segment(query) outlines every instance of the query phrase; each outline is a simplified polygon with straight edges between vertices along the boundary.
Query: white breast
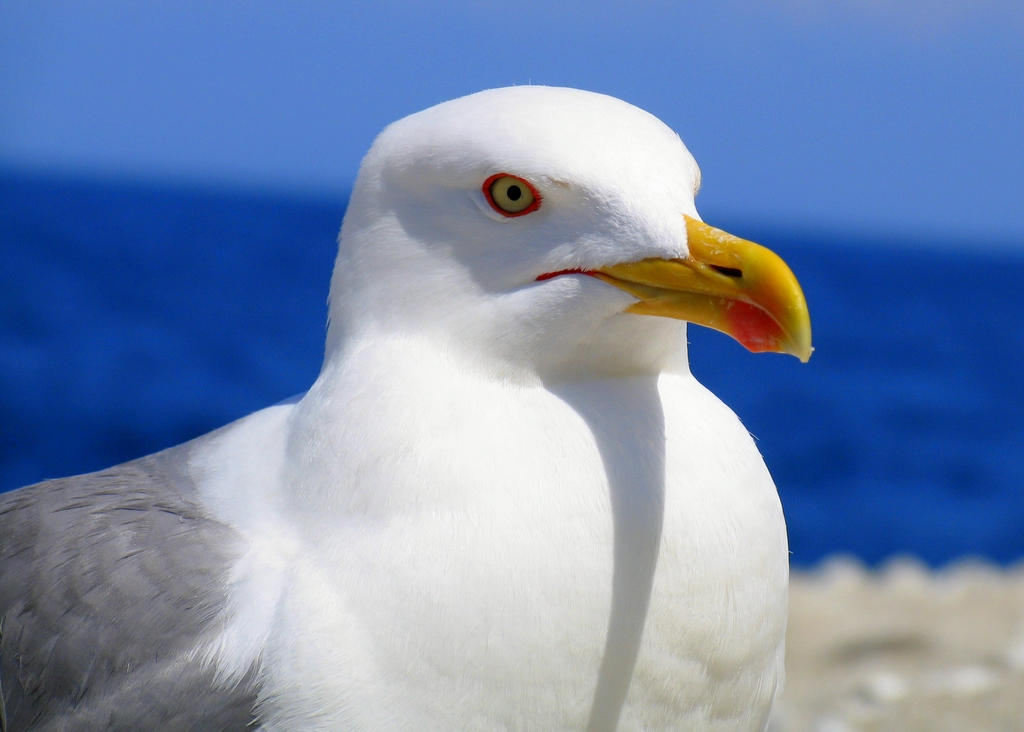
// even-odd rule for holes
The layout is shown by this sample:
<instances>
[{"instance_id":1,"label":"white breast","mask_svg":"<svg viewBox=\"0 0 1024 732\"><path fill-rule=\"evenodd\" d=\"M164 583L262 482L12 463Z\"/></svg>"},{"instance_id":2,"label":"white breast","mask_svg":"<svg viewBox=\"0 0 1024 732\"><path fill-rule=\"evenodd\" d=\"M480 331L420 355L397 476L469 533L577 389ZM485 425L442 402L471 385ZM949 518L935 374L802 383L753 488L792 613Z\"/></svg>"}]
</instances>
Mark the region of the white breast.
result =
<instances>
[{"instance_id":1,"label":"white breast","mask_svg":"<svg viewBox=\"0 0 1024 732\"><path fill-rule=\"evenodd\" d=\"M283 425L270 419L265 427L283 443L281 460L264 471L262 490L252 476L228 489L223 469L215 492L245 491L251 510L229 517L249 536L253 550L235 582L234 624L262 638L263 712L267 730L328 729L585 729L599 683L612 692L638 640L631 632L645 587L653 587L637 661L619 729L758 729L774 695L778 653L784 632L787 568L785 528L774 486L752 442L733 414L688 375L666 375L546 387L476 377L443 358L409 358L409 343L399 360L384 349L351 359L336 373L327 373ZM217 662L238 670L245 648L221 654ZM343 405L317 392L318 387L346 397ZM614 607L620 620L607 641ZM280 586L279 592L253 592L254 587ZM606 649L617 662L601 669ZM203 458L207 467L220 459L213 452Z\"/></svg>"}]
</instances>

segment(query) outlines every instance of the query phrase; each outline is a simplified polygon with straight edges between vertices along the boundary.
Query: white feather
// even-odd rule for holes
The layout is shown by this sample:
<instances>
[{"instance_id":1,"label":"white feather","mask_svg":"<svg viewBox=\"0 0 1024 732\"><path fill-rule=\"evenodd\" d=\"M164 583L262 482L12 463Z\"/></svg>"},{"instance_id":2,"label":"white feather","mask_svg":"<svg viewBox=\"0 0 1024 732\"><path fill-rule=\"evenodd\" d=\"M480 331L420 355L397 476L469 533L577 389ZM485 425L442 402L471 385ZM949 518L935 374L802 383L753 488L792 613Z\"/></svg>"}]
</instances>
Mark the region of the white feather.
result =
<instances>
[{"instance_id":1,"label":"white feather","mask_svg":"<svg viewBox=\"0 0 1024 732\"><path fill-rule=\"evenodd\" d=\"M489 91L447 103L395 123L379 137L362 165L343 228L332 286L327 353L321 375L300 403L261 411L232 427L193 460L209 510L241 531L248 546L232 577L230 607L222 639L206 653L226 677L236 678L259 663L262 717L266 730L762 730L779 684L788 572L784 522L774 485L749 435L732 413L688 374L684 323L623 313L633 297L591 278L573 275L535 282L545 272L687 253L682 213L697 217L692 198L700 172L678 137L655 118L616 99L572 90L522 87ZM479 193L483 181L498 171L528 177L544 198L539 211L514 220L492 215Z\"/></svg>"}]
</instances>

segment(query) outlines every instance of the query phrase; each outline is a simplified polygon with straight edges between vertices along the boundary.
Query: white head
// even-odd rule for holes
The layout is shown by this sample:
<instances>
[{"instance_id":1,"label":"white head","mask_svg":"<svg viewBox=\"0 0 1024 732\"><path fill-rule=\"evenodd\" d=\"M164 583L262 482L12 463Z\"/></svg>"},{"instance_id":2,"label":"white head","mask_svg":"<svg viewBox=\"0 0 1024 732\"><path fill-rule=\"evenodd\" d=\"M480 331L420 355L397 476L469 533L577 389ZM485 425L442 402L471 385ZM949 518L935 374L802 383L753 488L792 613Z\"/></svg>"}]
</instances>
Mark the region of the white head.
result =
<instances>
[{"instance_id":1,"label":"white head","mask_svg":"<svg viewBox=\"0 0 1024 732\"><path fill-rule=\"evenodd\" d=\"M653 116L618 99L578 90L530 86L490 90L441 104L392 124L380 135L362 163L341 233L339 254L332 281L327 361L344 352L345 344L384 332L430 337L449 349L460 349L486 367L532 374L544 380L656 372L674 363L685 368L685 322L664 317L648 317L624 312L641 297L614 278L589 276L624 262L689 260L688 225L698 219L694 204L701 173L677 134ZM540 206L525 215L507 216L487 196L487 182L498 173L520 178L538 195ZM537 279L566 269L587 272Z\"/></svg>"}]
</instances>

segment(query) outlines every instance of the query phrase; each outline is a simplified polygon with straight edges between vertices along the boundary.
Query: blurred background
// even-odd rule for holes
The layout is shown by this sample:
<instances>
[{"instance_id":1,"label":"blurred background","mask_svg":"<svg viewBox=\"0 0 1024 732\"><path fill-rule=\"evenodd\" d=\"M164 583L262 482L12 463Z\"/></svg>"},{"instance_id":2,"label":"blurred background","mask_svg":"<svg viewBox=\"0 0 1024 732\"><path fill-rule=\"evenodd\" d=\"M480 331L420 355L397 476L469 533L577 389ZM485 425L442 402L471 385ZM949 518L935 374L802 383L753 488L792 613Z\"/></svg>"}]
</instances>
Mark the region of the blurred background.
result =
<instances>
[{"instance_id":1,"label":"blurred background","mask_svg":"<svg viewBox=\"0 0 1024 732\"><path fill-rule=\"evenodd\" d=\"M1024 7L1008 0L722 0L718 2L394 3L0 0L0 490L115 464L183 441L308 388L320 366L335 238L361 157L385 124L430 105L485 88L517 84L571 86L611 94L650 111L678 131L704 170L698 206L707 222L774 248L792 265L809 298L817 351L808 366L782 356L753 356L723 335L691 327L693 372L737 412L754 435L778 483L789 522L794 564L805 567L834 552L851 552L870 564L906 552L937 566L968 554L1008 564L1024 556Z\"/></svg>"}]
</instances>

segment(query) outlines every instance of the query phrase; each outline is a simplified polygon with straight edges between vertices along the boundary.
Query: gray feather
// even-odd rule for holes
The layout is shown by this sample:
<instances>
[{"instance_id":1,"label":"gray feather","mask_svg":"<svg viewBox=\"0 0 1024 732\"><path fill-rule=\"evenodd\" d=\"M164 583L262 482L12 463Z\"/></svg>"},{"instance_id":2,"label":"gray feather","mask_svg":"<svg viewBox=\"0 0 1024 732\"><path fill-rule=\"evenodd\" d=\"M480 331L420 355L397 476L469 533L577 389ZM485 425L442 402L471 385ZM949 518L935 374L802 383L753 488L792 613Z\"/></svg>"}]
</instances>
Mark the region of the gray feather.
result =
<instances>
[{"instance_id":1,"label":"gray feather","mask_svg":"<svg viewBox=\"0 0 1024 732\"><path fill-rule=\"evenodd\" d=\"M208 517L198 505L194 483L186 470L191 443L101 472L40 483L0 496L0 618L4 619L0 651L0 678L8 732L30 730L244 730L256 726L254 674L230 688L215 684L213 670L189 660L187 654L201 642L216 635L225 603L227 574L238 549L238 537L231 528Z\"/></svg>"}]
</instances>

